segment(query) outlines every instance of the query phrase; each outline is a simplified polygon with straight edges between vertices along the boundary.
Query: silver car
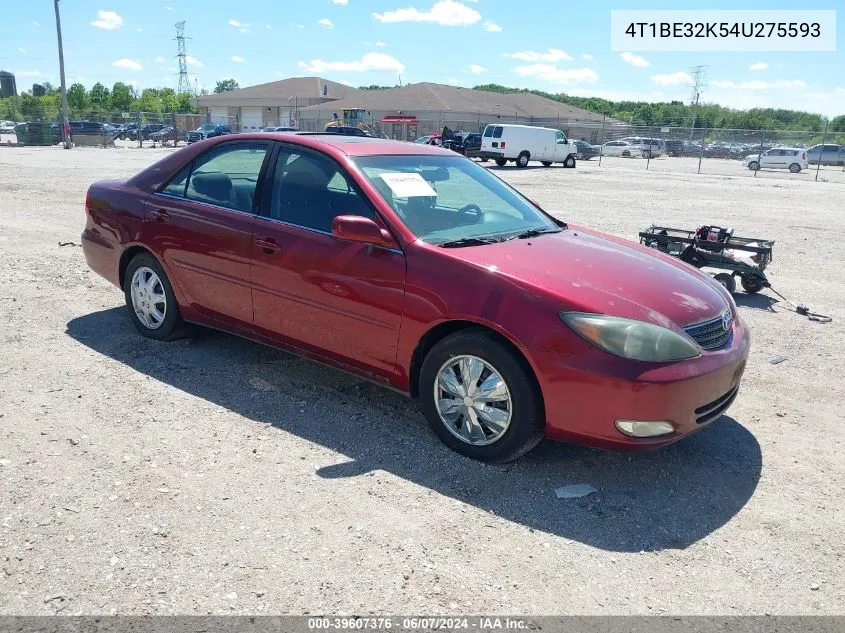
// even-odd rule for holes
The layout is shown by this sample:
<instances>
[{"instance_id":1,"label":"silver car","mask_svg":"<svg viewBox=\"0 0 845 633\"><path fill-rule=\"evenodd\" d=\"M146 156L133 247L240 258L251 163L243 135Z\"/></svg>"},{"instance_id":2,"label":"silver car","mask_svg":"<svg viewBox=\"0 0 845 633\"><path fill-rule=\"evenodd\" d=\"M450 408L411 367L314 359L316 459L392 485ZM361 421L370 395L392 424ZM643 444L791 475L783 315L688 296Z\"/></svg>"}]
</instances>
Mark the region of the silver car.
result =
<instances>
[{"instance_id":1,"label":"silver car","mask_svg":"<svg viewBox=\"0 0 845 633\"><path fill-rule=\"evenodd\" d=\"M807 150L807 159L809 164L817 164L821 161L821 165L836 166L845 166L845 146L834 144L818 144L811 147Z\"/></svg>"}]
</instances>

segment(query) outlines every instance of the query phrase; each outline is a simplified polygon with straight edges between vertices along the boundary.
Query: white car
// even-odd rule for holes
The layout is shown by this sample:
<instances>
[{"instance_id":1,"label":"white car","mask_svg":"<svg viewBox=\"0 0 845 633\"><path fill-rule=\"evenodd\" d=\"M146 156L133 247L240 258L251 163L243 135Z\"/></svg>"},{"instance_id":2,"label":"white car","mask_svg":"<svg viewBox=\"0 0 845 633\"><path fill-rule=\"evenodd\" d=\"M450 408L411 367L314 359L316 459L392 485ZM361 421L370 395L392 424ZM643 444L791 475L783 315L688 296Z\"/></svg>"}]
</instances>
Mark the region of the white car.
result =
<instances>
[{"instance_id":1,"label":"white car","mask_svg":"<svg viewBox=\"0 0 845 633\"><path fill-rule=\"evenodd\" d=\"M627 137L621 140L627 142L633 147L632 156L638 155L647 158L649 157L654 158L665 154L666 148L665 143L662 139L643 137Z\"/></svg>"},{"instance_id":2,"label":"white car","mask_svg":"<svg viewBox=\"0 0 845 633\"><path fill-rule=\"evenodd\" d=\"M0 121L0 134L10 134L14 133L14 129L16 125L16 123L12 121L7 121L3 120L5 121Z\"/></svg>"},{"instance_id":3,"label":"white car","mask_svg":"<svg viewBox=\"0 0 845 633\"><path fill-rule=\"evenodd\" d=\"M777 147L764 152L761 154L751 154L745 157L744 163L751 171L756 171L762 168L779 169L789 169L790 172L797 173L804 169L808 168L807 150L803 148L787 147Z\"/></svg>"},{"instance_id":4,"label":"white car","mask_svg":"<svg viewBox=\"0 0 845 633\"><path fill-rule=\"evenodd\" d=\"M479 154L480 158L493 158L498 166L503 166L509 161L514 161L518 167L527 167L529 160L540 161L546 168L556 162L563 163L563 167L574 168L576 164L577 147L573 141L568 140L563 132L557 129L519 125L497 124L487 126L483 132L481 148Z\"/></svg>"},{"instance_id":5,"label":"white car","mask_svg":"<svg viewBox=\"0 0 845 633\"><path fill-rule=\"evenodd\" d=\"M602 156L629 157L640 156L642 150L638 149L632 144L626 141L619 140L617 141L610 141L603 144L602 149Z\"/></svg>"}]
</instances>

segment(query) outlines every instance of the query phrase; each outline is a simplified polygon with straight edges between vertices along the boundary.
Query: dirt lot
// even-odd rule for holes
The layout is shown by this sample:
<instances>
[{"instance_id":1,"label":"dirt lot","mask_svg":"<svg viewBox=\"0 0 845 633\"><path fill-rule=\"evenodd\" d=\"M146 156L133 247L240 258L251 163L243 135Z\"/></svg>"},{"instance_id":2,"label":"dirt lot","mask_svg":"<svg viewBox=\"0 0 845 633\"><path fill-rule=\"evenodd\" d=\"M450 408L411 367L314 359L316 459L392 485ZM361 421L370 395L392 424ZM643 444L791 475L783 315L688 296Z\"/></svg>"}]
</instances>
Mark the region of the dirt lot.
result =
<instances>
[{"instance_id":1,"label":"dirt lot","mask_svg":"<svg viewBox=\"0 0 845 633\"><path fill-rule=\"evenodd\" d=\"M646 173L643 161L582 162L576 170L492 168L560 217L630 238L652 221L684 226L715 223L778 240L770 276L780 292L835 318L830 325L813 324L763 295L736 297L753 334L753 349L743 388L729 415L695 437L653 454L623 455L549 443L508 467L490 467L461 458L439 444L409 401L356 379L272 349L211 331L168 345L139 338L122 309L122 294L87 269L80 248L59 242L79 242L85 189L94 179L127 177L162 154L162 150L0 149L0 612L20 614L79 613L357 613L503 612L513 614L832 614L845 612L845 544L843 406L845 181L813 182L809 176L752 179L737 163L724 161L719 175L693 175L692 159L657 160ZM588 482L599 492L575 501L555 498L555 487Z\"/></svg>"}]
</instances>

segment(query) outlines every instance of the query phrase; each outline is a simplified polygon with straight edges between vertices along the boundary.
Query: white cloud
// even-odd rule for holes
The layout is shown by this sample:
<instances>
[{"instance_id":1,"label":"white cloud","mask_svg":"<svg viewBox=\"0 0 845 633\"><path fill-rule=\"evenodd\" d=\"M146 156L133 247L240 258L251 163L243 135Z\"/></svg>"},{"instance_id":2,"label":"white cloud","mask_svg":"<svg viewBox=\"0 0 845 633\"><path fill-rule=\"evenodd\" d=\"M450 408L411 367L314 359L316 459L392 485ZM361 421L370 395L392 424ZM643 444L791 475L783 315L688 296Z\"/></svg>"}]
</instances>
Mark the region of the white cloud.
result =
<instances>
[{"instance_id":1,"label":"white cloud","mask_svg":"<svg viewBox=\"0 0 845 633\"><path fill-rule=\"evenodd\" d=\"M136 31L139 32L143 32L143 28L139 27L137 27Z\"/></svg>"},{"instance_id":2,"label":"white cloud","mask_svg":"<svg viewBox=\"0 0 845 633\"><path fill-rule=\"evenodd\" d=\"M332 0L332 3L338 5L344 6L348 5L348 0Z\"/></svg>"},{"instance_id":3,"label":"white cloud","mask_svg":"<svg viewBox=\"0 0 845 633\"><path fill-rule=\"evenodd\" d=\"M26 49L22 48L18 48L18 50L19 52L24 54L26 53Z\"/></svg>"},{"instance_id":4,"label":"white cloud","mask_svg":"<svg viewBox=\"0 0 845 633\"><path fill-rule=\"evenodd\" d=\"M44 76L42 72L37 70L32 70L30 71L15 71L15 75L18 77L31 77L35 78Z\"/></svg>"},{"instance_id":5,"label":"white cloud","mask_svg":"<svg viewBox=\"0 0 845 633\"><path fill-rule=\"evenodd\" d=\"M477 64L474 64L470 65L469 70L472 74L481 74L487 71L487 68Z\"/></svg>"},{"instance_id":6,"label":"white cloud","mask_svg":"<svg viewBox=\"0 0 845 633\"><path fill-rule=\"evenodd\" d=\"M642 68L648 67L650 64L646 59L642 57L629 52L624 52L620 54L621 59L627 63L635 67Z\"/></svg>"},{"instance_id":7,"label":"white cloud","mask_svg":"<svg viewBox=\"0 0 845 633\"><path fill-rule=\"evenodd\" d=\"M753 90L784 89L803 89L807 87L806 83L801 80L777 80L773 82L768 82L756 80L743 82L738 82L719 80L712 80L712 85L719 88L728 89Z\"/></svg>"},{"instance_id":8,"label":"white cloud","mask_svg":"<svg viewBox=\"0 0 845 633\"><path fill-rule=\"evenodd\" d=\"M231 57L231 61L236 63L240 63L244 62L244 58L236 55Z\"/></svg>"},{"instance_id":9,"label":"white cloud","mask_svg":"<svg viewBox=\"0 0 845 633\"><path fill-rule=\"evenodd\" d=\"M266 24L265 27L265 29L271 30L272 29L272 25L270 24Z\"/></svg>"},{"instance_id":10,"label":"white cloud","mask_svg":"<svg viewBox=\"0 0 845 633\"><path fill-rule=\"evenodd\" d=\"M598 74L591 68L569 69L562 69L550 64L535 64L527 66L519 66L514 69L516 73L522 77L531 77L554 83L565 84L592 83L597 82L599 78Z\"/></svg>"},{"instance_id":11,"label":"white cloud","mask_svg":"<svg viewBox=\"0 0 845 633\"><path fill-rule=\"evenodd\" d=\"M368 53L359 60L346 62L337 60L333 62L316 59L306 63L302 61L298 62L299 67L310 72L320 73L329 71L348 72L387 71L398 73L404 72L405 67L400 61L389 55L381 53Z\"/></svg>"},{"instance_id":12,"label":"white cloud","mask_svg":"<svg viewBox=\"0 0 845 633\"><path fill-rule=\"evenodd\" d=\"M427 10L422 10L412 7L387 11L383 13L373 13L373 18L382 23L421 22L438 24L444 26L461 26L475 24L481 20L481 14L474 9L454 0L440 0Z\"/></svg>"},{"instance_id":13,"label":"white cloud","mask_svg":"<svg viewBox=\"0 0 845 633\"><path fill-rule=\"evenodd\" d=\"M591 61L595 58L590 54L583 54L582 57L582 59L589 61Z\"/></svg>"},{"instance_id":14,"label":"white cloud","mask_svg":"<svg viewBox=\"0 0 845 633\"><path fill-rule=\"evenodd\" d=\"M500 26L495 22L491 20L487 20L484 24L485 30L489 32L500 32L504 29Z\"/></svg>"},{"instance_id":15,"label":"white cloud","mask_svg":"<svg viewBox=\"0 0 845 633\"><path fill-rule=\"evenodd\" d=\"M764 62L759 62L752 64L749 66L749 70L755 71L764 70L768 68L768 64Z\"/></svg>"},{"instance_id":16,"label":"white cloud","mask_svg":"<svg viewBox=\"0 0 845 633\"><path fill-rule=\"evenodd\" d=\"M173 11L174 9L173 7L169 5L166 5L165 4L164 9L168 11Z\"/></svg>"},{"instance_id":17,"label":"white cloud","mask_svg":"<svg viewBox=\"0 0 845 633\"><path fill-rule=\"evenodd\" d=\"M142 65L136 61L128 58L124 58L116 60L112 64L112 66L119 68L137 71L139 71L143 69Z\"/></svg>"},{"instance_id":18,"label":"white cloud","mask_svg":"<svg viewBox=\"0 0 845 633\"><path fill-rule=\"evenodd\" d=\"M298 23L290 23L291 26L300 29L304 29L305 27L305 25Z\"/></svg>"},{"instance_id":19,"label":"white cloud","mask_svg":"<svg viewBox=\"0 0 845 633\"><path fill-rule=\"evenodd\" d=\"M129 86L133 87L137 87L139 86L139 82L136 80L129 80L126 82Z\"/></svg>"},{"instance_id":20,"label":"white cloud","mask_svg":"<svg viewBox=\"0 0 845 633\"><path fill-rule=\"evenodd\" d=\"M90 24L95 27L107 30L115 30L120 28L123 23L123 18L117 13L113 11L105 11L101 10L97 12L97 19L91 22Z\"/></svg>"},{"instance_id":21,"label":"white cloud","mask_svg":"<svg viewBox=\"0 0 845 633\"><path fill-rule=\"evenodd\" d=\"M651 80L655 83L662 86L686 86L694 83L692 78L688 73L681 71L668 74L658 74L651 77Z\"/></svg>"},{"instance_id":22,"label":"white cloud","mask_svg":"<svg viewBox=\"0 0 845 633\"><path fill-rule=\"evenodd\" d=\"M39 27L40 25L41 24L37 21L33 20L31 22L33 26Z\"/></svg>"},{"instance_id":23,"label":"white cloud","mask_svg":"<svg viewBox=\"0 0 845 633\"><path fill-rule=\"evenodd\" d=\"M190 66L202 67L205 65L192 55L187 55L186 58L186 64Z\"/></svg>"},{"instance_id":24,"label":"white cloud","mask_svg":"<svg viewBox=\"0 0 845 633\"><path fill-rule=\"evenodd\" d=\"M560 49L549 48L546 52L523 51L512 53L507 53L503 56L509 58L527 62L547 62L570 61L573 59L568 53Z\"/></svg>"},{"instance_id":25,"label":"white cloud","mask_svg":"<svg viewBox=\"0 0 845 633\"><path fill-rule=\"evenodd\" d=\"M329 29L333 29L334 25L330 20L326 18L321 18L317 23L325 28Z\"/></svg>"},{"instance_id":26,"label":"white cloud","mask_svg":"<svg viewBox=\"0 0 845 633\"><path fill-rule=\"evenodd\" d=\"M157 56L154 60L155 63L165 63L166 59L162 56Z\"/></svg>"},{"instance_id":27,"label":"white cloud","mask_svg":"<svg viewBox=\"0 0 845 633\"><path fill-rule=\"evenodd\" d=\"M379 41L381 40L377 41L373 44L377 47L384 47L388 45L383 41Z\"/></svg>"}]
</instances>

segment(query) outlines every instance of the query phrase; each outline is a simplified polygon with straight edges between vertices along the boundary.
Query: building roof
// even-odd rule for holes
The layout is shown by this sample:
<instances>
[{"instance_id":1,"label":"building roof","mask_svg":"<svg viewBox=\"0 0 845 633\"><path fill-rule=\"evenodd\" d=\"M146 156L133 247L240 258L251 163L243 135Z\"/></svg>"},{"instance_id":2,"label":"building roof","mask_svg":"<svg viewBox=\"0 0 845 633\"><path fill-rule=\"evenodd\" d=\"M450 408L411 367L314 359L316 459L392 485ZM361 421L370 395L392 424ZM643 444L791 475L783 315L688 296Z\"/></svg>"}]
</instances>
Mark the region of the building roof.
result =
<instances>
[{"instance_id":1,"label":"building roof","mask_svg":"<svg viewBox=\"0 0 845 633\"><path fill-rule=\"evenodd\" d=\"M292 99L313 100L323 99L330 100L337 100L351 97L361 92L356 88L318 77L295 77L287 79L266 83L226 92L197 97L197 106L217 106L284 105L293 104Z\"/></svg>"},{"instance_id":2,"label":"building roof","mask_svg":"<svg viewBox=\"0 0 845 633\"><path fill-rule=\"evenodd\" d=\"M517 116L521 118L554 119L585 121L602 121L602 115L530 93L498 93L426 82L391 89L358 91L352 96L338 100L309 106L301 109L301 117L310 112L322 112L335 113L345 107L358 107L380 112L409 112L430 111L472 113L487 115Z\"/></svg>"}]
</instances>

